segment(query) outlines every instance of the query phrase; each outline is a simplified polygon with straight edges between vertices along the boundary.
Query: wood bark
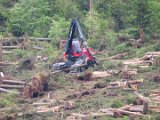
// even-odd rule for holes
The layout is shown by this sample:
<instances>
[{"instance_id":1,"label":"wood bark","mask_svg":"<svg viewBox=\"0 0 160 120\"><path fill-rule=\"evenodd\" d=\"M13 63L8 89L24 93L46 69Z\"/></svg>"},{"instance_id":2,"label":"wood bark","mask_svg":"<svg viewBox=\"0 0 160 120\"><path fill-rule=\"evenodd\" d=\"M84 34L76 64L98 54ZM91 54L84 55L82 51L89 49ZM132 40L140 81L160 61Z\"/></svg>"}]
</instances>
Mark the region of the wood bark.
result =
<instances>
[{"instance_id":1,"label":"wood bark","mask_svg":"<svg viewBox=\"0 0 160 120\"><path fill-rule=\"evenodd\" d=\"M92 71L92 76L90 77L95 78L101 78L111 76L111 74L110 74L106 71L94 71L93 73Z\"/></svg>"},{"instance_id":2,"label":"wood bark","mask_svg":"<svg viewBox=\"0 0 160 120\"><path fill-rule=\"evenodd\" d=\"M148 113L148 104L149 103L145 102L143 104L143 113L146 114Z\"/></svg>"},{"instance_id":3,"label":"wood bark","mask_svg":"<svg viewBox=\"0 0 160 120\"><path fill-rule=\"evenodd\" d=\"M149 98L145 97L140 94L136 92L135 91L135 95L140 99L146 103L152 102L151 101Z\"/></svg>"},{"instance_id":4,"label":"wood bark","mask_svg":"<svg viewBox=\"0 0 160 120\"><path fill-rule=\"evenodd\" d=\"M129 111L134 112L139 112L143 113L143 105L138 105L136 106L130 106Z\"/></svg>"}]
</instances>

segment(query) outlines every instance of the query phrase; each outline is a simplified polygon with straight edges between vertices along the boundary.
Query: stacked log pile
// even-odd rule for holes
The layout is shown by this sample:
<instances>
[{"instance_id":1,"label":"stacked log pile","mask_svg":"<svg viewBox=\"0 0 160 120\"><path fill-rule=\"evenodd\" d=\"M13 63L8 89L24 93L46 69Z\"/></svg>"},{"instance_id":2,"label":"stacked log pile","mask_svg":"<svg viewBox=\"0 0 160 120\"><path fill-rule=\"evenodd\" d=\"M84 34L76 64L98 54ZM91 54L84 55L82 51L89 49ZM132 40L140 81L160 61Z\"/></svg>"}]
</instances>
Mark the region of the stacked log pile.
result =
<instances>
[{"instance_id":1,"label":"stacked log pile","mask_svg":"<svg viewBox=\"0 0 160 120\"><path fill-rule=\"evenodd\" d=\"M37 97L43 93L43 91L47 91L48 89L48 82L50 77L49 73L48 73L42 72L44 73L40 73L36 75L36 76L32 78L31 82L30 82L26 84L25 84L22 94L23 98L24 97L30 98Z\"/></svg>"},{"instance_id":2,"label":"stacked log pile","mask_svg":"<svg viewBox=\"0 0 160 120\"><path fill-rule=\"evenodd\" d=\"M153 64L156 64L154 63L158 61L156 59L160 57L160 52L156 51L158 52L154 51L152 52L147 52L143 57L135 59L130 60L126 60L122 61L123 64L128 65L136 65L145 66L149 66Z\"/></svg>"},{"instance_id":3,"label":"stacked log pile","mask_svg":"<svg viewBox=\"0 0 160 120\"><path fill-rule=\"evenodd\" d=\"M56 105L58 106L54 105L53 101L48 101L48 102L34 103L33 104L33 105L35 109L38 113L53 112L58 112L63 109L66 110L70 110L75 108L75 103L71 101L65 101L60 103L60 105Z\"/></svg>"},{"instance_id":4,"label":"stacked log pile","mask_svg":"<svg viewBox=\"0 0 160 120\"><path fill-rule=\"evenodd\" d=\"M0 91L2 92L6 92L19 94L22 89L23 89L25 82L18 80L14 80L9 76L3 74L3 72L1 72L0 83ZM15 89L19 91L15 91L12 89Z\"/></svg>"},{"instance_id":5,"label":"stacked log pile","mask_svg":"<svg viewBox=\"0 0 160 120\"><path fill-rule=\"evenodd\" d=\"M125 80L113 82L111 82L105 87L108 89L123 88L121 89L128 90L137 90L139 86L141 86L143 83L143 79L138 79L140 80Z\"/></svg>"},{"instance_id":6,"label":"stacked log pile","mask_svg":"<svg viewBox=\"0 0 160 120\"><path fill-rule=\"evenodd\" d=\"M135 96L136 94L138 100L139 98L142 102L139 104L135 105L131 104L129 105L125 105L119 108L107 108L99 109L98 112L93 112L83 113L79 114L81 113L72 113L69 117L68 116L66 120L77 119L87 119L91 117L95 118L95 119L99 117L108 116L116 118L121 117L123 117L125 115L136 118L138 117L142 118L146 116L145 115L149 113L149 111L156 112L160 112L160 106L150 105L148 104L150 104L155 101L152 101L152 99L147 98L136 92L135 91ZM152 91L152 92L155 96L155 93L159 95L160 93L160 91Z\"/></svg>"},{"instance_id":7,"label":"stacked log pile","mask_svg":"<svg viewBox=\"0 0 160 120\"><path fill-rule=\"evenodd\" d=\"M71 118L78 119L87 119L91 117L97 119L95 118L106 116L115 117L113 118L123 117L125 115L139 117L143 117L145 116L144 112L144 108L143 105L135 105L137 106L131 105L125 105L125 106L118 108L110 108L100 109L96 112L91 112L82 114L78 113L72 113L69 117L68 116L66 120L70 120Z\"/></svg>"}]
</instances>

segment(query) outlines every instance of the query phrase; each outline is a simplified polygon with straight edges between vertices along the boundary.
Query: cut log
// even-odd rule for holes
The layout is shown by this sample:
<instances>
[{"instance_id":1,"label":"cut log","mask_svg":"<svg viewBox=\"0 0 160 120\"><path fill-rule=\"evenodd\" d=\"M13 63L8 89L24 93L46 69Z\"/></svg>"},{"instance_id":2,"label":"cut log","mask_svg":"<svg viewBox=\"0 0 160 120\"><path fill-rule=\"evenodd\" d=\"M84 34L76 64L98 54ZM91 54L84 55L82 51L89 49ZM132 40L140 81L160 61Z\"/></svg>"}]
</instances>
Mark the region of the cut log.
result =
<instances>
[{"instance_id":1,"label":"cut log","mask_svg":"<svg viewBox=\"0 0 160 120\"><path fill-rule=\"evenodd\" d=\"M95 93L95 89L89 89L91 90L86 90L80 91L72 95L68 95L67 98L81 98L83 96L87 95L91 95Z\"/></svg>"},{"instance_id":2,"label":"cut log","mask_svg":"<svg viewBox=\"0 0 160 120\"><path fill-rule=\"evenodd\" d=\"M82 114L76 113L72 113L71 115L76 117L77 118L85 119L89 117L90 116Z\"/></svg>"},{"instance_id":3,"label":"cut log","mask_svg":"<svg viewBox=\"0 0 160 120\"><path fill-rule=\"evenodd\" d=\"M44 48L36 46L32 47L37 50L43 50Z\"/></svg>"},{"instance_id":4,"label":"cut log","mask_svg":"<svg viewBox=\"0 0 160 120\"><path fill-rule=\"evenodd\" d=\"M53 103L49 102L43 102L41 103L33 103L33 106L40 106L51 105Z\"/></svg>"},{"instance_id":5,"label":"cut log","mask_svg":"<svg viewBox=\"0 0 160 120\"><path fill-rule=\"evenodd\" d=\"M63 105L59 105L59 106L48 108L42 108L44 107L40 108L39 109L37 112L39 113L52 112L58 112L62 107L63 109Z\"/></svg>"},{"instance_id":6,"label":"cut log","mask_svg":"<svg viewBox=\"0 0 160 120\"><path fill-rule=\"evenodd\" d=\"M134 112L139 112L143 113L143 105L138 105L136 106L130 106L129 111Z\"/></svg>"},{"instance_id":7,"label":"cut log","mask_svg":"<svg viewBox=\"0 0 160 120\"><path fill-rule=\"evenodd\" d=\"M118 85L117 85L115 86L107 86L106 89L118 89L122 87Z\"/></svg>"},{"instance_id":8,"label":"cut log","mask_svg":"<svg viewBox=\"0 0 160 120\"><path fill-rule=\"evenodd\" d=\"M119 109L124 110L129 110L130 108L131 106L132 108L132 104L128 105L125 105L119 108Z\"/></svg>"},{"instance_id":9,"label":"cut log","mask_svg":"<svg viewBox=\"0 0 160 120\"><path fill-rule=\"evenodd\" d=\"M111 82L109 83L111 86L115 86L115 85L121 85L121 84L125 84L125 83L127 84L128 83L130 84L133 84L134 85L134 84L140 84L143 83L143 79L139 80L122 81L122 82L117 81L117 82ZM126 82L128 82L126 83Z\"/></svg>"},{"instance_id":10,"label":"cut log","mask_svg":"<svg viewBox=\"0 0 160 120\"><path fill-rule=\"evenodd\" d=\"M123 53L109 57L109 59L119 59L123 57L128 56L128 52L125 52Z\"/></svg>"},{"instance_id":11,"label":"cut log","mask_svg":"<svg viewBox=\"0 0 160 120\"><path fill-rule=\"evenodd\" d=\"M101 78L111 76L111 74L110 74L106 71L96 71L92 72L92 78Z\"/></svg>"},{"instance_id":12,"label":"cut log","mask_svg":"<svg viewBox=\"0 0 160 120\"><path fill-rule=\"evenodd\" d=\"M0 91L3 92L12 93L17 94L21 94L19 92L8 90L0 87Z\"/></svg>"},{"instance_id":13,"label":"cut log","mask_svg":"<svg viewBox=\"0 0 160 120\"><path fill-rule=\"evenodd\" d=\"M135 60L124 60L121 62L125 65L133 65L131 66L144 65L149 66L151 62L150 60L148 61L141 60L137 59L133 59Z\"/></svg>"},{"instance_id":14,"label":"cut log","mask_svg":"<svg viewBox=\"0 0 160 120\"><path fill-rule=\"evenodd\" d=\"M95 72L86 71L86 72L79 75L77 77L78 80L88 81L91 80L98 78L102 78L107 77L112 75L106 71L93 71Z\"/></svg>"},{"instance_id":15,"label":"cut log","mask_svg":"<svg viewBox=\"0 0 160 120\"><path fill-rule=\"evenodd\" d=\"M160 106L150 105L149 104L148 109L154 112L160 112Z\"/></svg>"},{"instance_id":16,"label":"cut log","mask_svg":"<svg viewBox=\"0 0 160 120\"><path fill-rule=\"evenodd\" d=\"M126 115L133 115L140 116L144 116L144 115L138 112L132 112L124 110L119 109L115 109L111 108L110 110L114 112L116 112Z\"/></svg>"},{"instance_id":17,"label":"cut log","mask_svg":"<svg viewBox=\"0 0 160 120\"><path fill-rule=\"evenodd\" d=\"M15 84L25 84L25 82L14 80L0 80L0 81L4 83Z\"/></svg>"},{"instance_id":18,"label":"cut log","mask_svg":"<svg viewBox=\"0 0 160 120\"><path fill-rule=\"evenodd\" d=\"M16 63L6 62L0 62L0 66L4 66L15 65L18 63L14 62Z\"/></svg>"},{"instance_id":19,"label":"cut log","mask_svg":"<svg viewBox=\"0 0 160 120\"><path fill-rule=\"evenodd\" d=\"M100 109L99 111L106 114L108 116L114 116L114 112L111 111L107 109Z\"/></svg>"},{"instance_id":20,"label":"cut log","mask_svg":"<svg viewBox=\"0 0 160 120\"><path fill-rule=\"evenodd\" d=\"M149 103L145 102L143 104L143 113L146 114L148 113L148 104Z\"/></svg>"},{"instance_id":21,"label":"cut log","mask_svg":"<svg viewBox=\"0 0 160 120\"><path fill-rule=\"evenodd\" d=\"M22 85L12 85L0 84L0 87L4 88L15 89L21 89L25 87Z\"/></svg>"},{"instance_id":22,"label":"cut log","mask_svg":"<svg viewBox=\"0 0 160 120\"><path fill-rule=\"evenodd\" d=\"M3 50L4 51L1 53L5 54L9 54L13 52L11 51L9 51Z\"/></svg>"},{"instance_id":23,"label":"cut log","mask_svg":"<svg viewBox=\"0 0 160 120\"><path fill-rule=\"evenodd\" d=\"M130 84L140 84L144 82L144 80L142 79L138 80L133 80L127 82Z\"/></svg>"},{"instance_id":24,"label":"cut log","mask_svg":"<svg viewBox=\"0 0 160 120\"><path fill-rule=\"evenodd\" d=\"M160 52L158 51L151 51L153 52L148 52L144 54L146 55L160 55Z\"/></svg>"},{"instance_id":25,"label":"cut log","mask_svg":"<svg viewBox=\"0 0 160 120\"><path fill-rule=\"evenodd\" d=\"M53 39L51 38L35 38L31 37L30 39L29 37L29 40L38 41L51 41Z\"/></svg>"},{"instance_id":26,"label":"cut log","mask_svg":"<svg viewBox=\"0 0 160 120\"><path fill-rule=\"evenodd\" d=\"M150 99L154 102L157 101L155 102L160 102L160 96L157 96Z\"/></svg>"},{"instance_id":27,"label":"cut log","mask_svg":"<svg viewBox=\"0 0 160 120\"><path fill-rule=\"evenodd\" d=\"M18 46L4 46L1 48L6 49L18 49L22 47Z\"/></svg>"},{"instance_id":28,"label":"cut log","mask_svg":"<svg viewBox=\"0 0 160 120\"><path fill-rule=\"evenodd\" d=\"M73 109L75 108L75 104L72 103L74 102L68 101L66 102L63 103L63 104L53 107L49 108L39 107L38 112L37 110L38 113L49 112L57 112L61 110L62 108L66 110Z\"/></svg>"},{"instance_id":29,"label":"cut log","mask_svg":"<svg viewBox=\"0 0 160 120\"><path fill-rule=\"evenodd\" d=\"M90 115L95 118L105 116L109 116L113 117L114 115L114 113L110 111L111 112L99 113L95 113L91 112Z\"/></svg>"},{"instance_id":30,"label":"cut log","mask_svg":"<svg viewBox=\"0 0 160 120\"><path fill-rule=\"evenodd\" d=\"M149 98L145 97L140 94L136 92L135 93L135 94L138 98L147 103L151 102L151 100Z\"/></svg>"}]
</instances>

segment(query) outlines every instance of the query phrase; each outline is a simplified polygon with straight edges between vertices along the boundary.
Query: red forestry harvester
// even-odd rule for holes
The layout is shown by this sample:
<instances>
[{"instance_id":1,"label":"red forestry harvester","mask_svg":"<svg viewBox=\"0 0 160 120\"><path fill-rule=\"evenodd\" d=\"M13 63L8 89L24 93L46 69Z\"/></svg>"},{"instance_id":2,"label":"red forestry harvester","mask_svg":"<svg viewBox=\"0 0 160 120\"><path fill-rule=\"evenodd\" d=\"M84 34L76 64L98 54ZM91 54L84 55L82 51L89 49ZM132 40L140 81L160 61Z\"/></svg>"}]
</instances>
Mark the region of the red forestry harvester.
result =
<instances>
[{"instance_id":1,"label":"red forestry harvester","mask_svg":"<svg viewBox=\"0 0 160 120\"><path fill-rule=\"evenodd\" d=\"M64 57L67 61L65 62L56 63L52 65L52 69L54 70L58 70L74 72L81 72L88 68L88 67L92 67L96 64L97 64L95 57L93 56L94 52L93 52L92 48L88 48L87 46L87 42L85 36L77 19L75 18L74 18L71 23L70 27L68 40L67 40L65 48Z\"/></svg>"}]
</instances>

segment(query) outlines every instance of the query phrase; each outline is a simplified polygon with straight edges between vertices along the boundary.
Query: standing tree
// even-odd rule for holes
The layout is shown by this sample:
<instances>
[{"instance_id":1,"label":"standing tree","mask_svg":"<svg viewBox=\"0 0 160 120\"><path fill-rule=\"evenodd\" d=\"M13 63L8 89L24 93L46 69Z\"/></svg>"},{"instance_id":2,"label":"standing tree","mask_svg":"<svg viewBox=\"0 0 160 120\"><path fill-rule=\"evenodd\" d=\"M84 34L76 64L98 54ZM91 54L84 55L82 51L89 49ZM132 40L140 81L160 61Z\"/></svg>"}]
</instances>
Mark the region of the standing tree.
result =
<instances>
[{"instance_id":1,"label":"standing tree","mask_svg":"<svg viewBox=\"0 0 160 120\"><path fill-rule=\"evenodd\" d=\"M48 17L49 7L48 0L21 0L10 10L11 16L9 20L9 25L8 23L9 31L11 32L16 36L20 36L26 33L30 35L37 36L37 37L48 36L48 31L50 24L50 20L51 22L49 15Z\"/></svg>"}]
</instances>

